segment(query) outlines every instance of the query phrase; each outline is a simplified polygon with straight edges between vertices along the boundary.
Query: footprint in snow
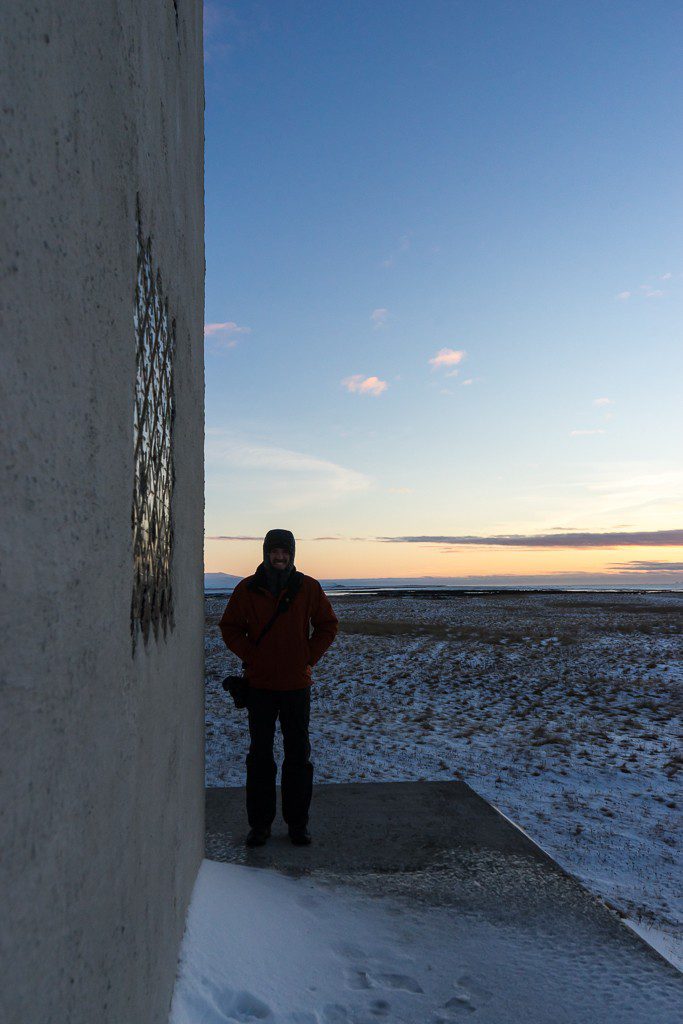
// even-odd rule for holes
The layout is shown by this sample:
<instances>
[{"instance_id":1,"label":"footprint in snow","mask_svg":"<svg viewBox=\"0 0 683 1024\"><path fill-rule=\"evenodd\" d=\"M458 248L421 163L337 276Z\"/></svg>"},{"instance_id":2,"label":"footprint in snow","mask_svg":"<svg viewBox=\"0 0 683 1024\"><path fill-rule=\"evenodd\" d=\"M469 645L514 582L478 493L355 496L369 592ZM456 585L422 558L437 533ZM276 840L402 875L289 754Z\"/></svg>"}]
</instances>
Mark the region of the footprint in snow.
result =
<instances>
[{"instance_id":1,"label":"footprint in snow","mask_svg":"<svg viewBox=\"0 0 683 1024\"><path fill-rule=\"evenodd\" d=\"M382 973L370 975L370 979L378 986L415 993L423 993L423 989L417 980L407 975L395 973Z\"/></svg>"},{"instance_id":2,"label":"footprint in snow","mask_svg":"<svg viewBox=\"0 0 683 1024\"><path fill-rule=\"evenodd\" d=\"M423 990L420 984L416 979L404 974L386 972L378 973L355 969L348 969L345 974L348 987L357 990L369 989L375 987L406 991L417 994L422 994Z\"/></svg>"},{"instance_id":3,"label":"footprint in snow","mask_svg":"<svg viewBox=\"0 0 683 1024\"><path fill-rule=\"evenodd\" d=\"M474 1012L476 1011L476 1007L472 1002L469 996L463 992L449 999L445 1004L445 1008L449 1013L449 1015L457 1015ZM441 1016L440 1020L448 1020L448 1017Z\"/></svg>"},{"instance_id":4,"label":"footprint in snow","mask_svg":"<svg viewBox=\"0 0 683 1024\"><path fill-rule=\"evenodd\" d=\"M355 990L362 990L372 988L366 972L358 970L349 969L345 972L346 982L348 987Z\"/></svg>"},{"instance_id":5,"label":"footprint in snow","mask_svg":"<svg viewBox=\"0 0 683 1024\"><path fill-rule=\"evenodd\" d=\"M470 996L474 995L479 999L485 1001L491 996L490 990L478 979L468 974L464 974L458 978L456 988L460 991Z\"/></svg>"},{"instance_id":6,"label":"footprint in snow","mask_svg":"<svg viewBox=\"0 0 683 1024\"><path fill-rule=\"evenodd\" d=\"M323 1024L348 1024L349 1018L348 1009L342 1004L327 1004L323 1009Z\"/></svg>"},{"instance_id":7,"label":"footprint in snow","mask_svg":"<svg viewBox=\"0 0 683 1024\"><path fill-rule=\"evenodd\" d=\"M189 1020L213 1020L241 1024L250 1024L254 1022L272 1019L272 1011L270 1006L251 993L244 991L237 991L223 987L205 979L203 988L186 994L183 1000L185 1010L189 1011Z\"/></svg>"},{"instance_id":8,"label":"footprint in snow","mask_svg":"<svg viewBox=\"0 0 683 1024\"><path fill-rule=\"evenodd\" d=\"M476 1011L478 1002L486 1002L490 996L490 992L482 983L468 975L462 975L456 985L456 994L447 1001L444 1008L449 1016L442 1016L442 1021L447 1021L449 1017L472 1013Z\"/></svg>"},{"instance_id":9,"label":"footprint in snow","mask_svg":"<svg viewBox=\"0 0 683 1024\"><path fill-rule=\"evenodd\" d=\"M230 1010L232 1017L241 1024L253 1021L263 1020L271 1016L271 1009L267 1004L251 993L244 991L234 993L234 998Z\"/></svg>"}]
</instances>

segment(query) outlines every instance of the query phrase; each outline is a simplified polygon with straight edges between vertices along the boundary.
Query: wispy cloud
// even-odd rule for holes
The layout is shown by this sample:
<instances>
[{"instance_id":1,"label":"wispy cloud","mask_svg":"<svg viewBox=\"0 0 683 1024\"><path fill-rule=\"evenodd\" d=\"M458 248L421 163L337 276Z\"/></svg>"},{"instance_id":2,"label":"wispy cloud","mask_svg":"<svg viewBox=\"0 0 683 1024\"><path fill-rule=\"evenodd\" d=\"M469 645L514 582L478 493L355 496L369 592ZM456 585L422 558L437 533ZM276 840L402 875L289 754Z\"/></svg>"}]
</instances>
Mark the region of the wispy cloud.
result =
<instances>
[{"instance_id":1,"label":"wispy cloud","mask_svg":"<svg viewBox=\"0 0 683 1024\"><path fill-rule=\"evenodd\" d=\"M569 436L574 437L581 436L602 435L607 432L603 429L599 428L597 429L574 429L569 432Z\"/></svg>"},{"instance_id":2,"label":"wispy cloud","mask_svg":"<svg viewBox=\"0 0 683 1024\"><path fill-rule=\"evenodd\" d=\"M444 347L428 360L433 370L447 370L449 376L455 376L459 371L455 368L466 358L466 352L463 350L455 350L451 348Z\"/></svg>"},{"instance_id":3,"label":"wispy cloud","mask_svg":"<svg viewBox=\"0 0 683 1024\"><path fill-rule=\"evenodd\" d=\"M377 308L372 311L370 318L375 329L381 329L387 326L390 316L389 310L385 308Z\"/></svg>"},{"instance_id":4,"label":"wispy cloud","mask_svg":"<svg viewBox=\"0 0 683 1024\"><path fill-rule=\"evenodd\" d=\"M234 322L209 323L205 324L204 329L204 335L208 337L219 333L238 334L246 334L251 333L251 329L243 326L239 326Z\"/></svg>"},{"instance_id":5,"label":"wispy cloud","mask_svg":"<svg viewBox=\"0 0 683 1024\"><path fill-rule=\"evenodd\" d=\"M377 537L377 540L390 543L413 543L458 546L530 547L551 548L597 548L635 546L683 546L683 529L670 530L598 533L592 532L578 532L520 535L506 535L474 536L470 535Z\"/></svg>"},{"instance_id":6,"label":"wispy cloud","mask_svg":"<svg viewBox=\"0 0 683 1024\"><path fill-rule=\"evenodd\" d=\"M683 572L683 562L647 561L634 561L629 563L612 563L611 569L622 570L632 572L651 572L655 571L668 572Z\"/></svg>"},{"instance_id":7,"label":"wispy cloud","mask_svg":"<svg viewBox=\"0 0 683 1024\"><path fill-rule=\"evenodd\" d=\"M232 541L239 542L243 541L252 542L263 542L263 536L231 535L207 535L205 539L213 541ZM310 538L297 537L298 541L314 542L323 541L340 541L346 539L338 534L337 536L322 536Z\"/></svg>"},{"instance_id":8,"label":"wispy cloud","mask_svg":"<svg viewBox=\"0 0 683 1024\"><path fill-rule=\"evenodd\" d=\"M212 535L205 538L212 541L247 541L251 542L256 541L263 541L262 537L239 535Z\"/></svg>"},{"instance_id":9,"label":"wispy cloud","mask_svg":"<svg viewBox=\"0 0 683 1024\"><path fill-rule=\"evenodd\" d=\"M650 281L617 293L616 298L623 301L633 298L659 299L663 297L667 294L661 286L662 281L668 284L674 284L674 278L680 275L675 275L671 272L664 272L666 273L651 276Z\"/></svg>"},{"instance_id":10,"label":"wispy cloud","mask_svg":"<svg viewBox=\"0 0 683 1024\"><path fill-rule=\"evenodd\" d=\"M469 378L460 382L461 386L469 386L473 385L474 381L474 378Z\"/></svg>"},{"instance_id":11,"label":"wispy cloud","mask_svg":"<svg viewBox=\"0 0 683 1024\"><path fill-rule=\"evenodd\" d=\"M614 404L613 400L607 397L600 397L593 400L592 404L597 407L604 407L609 406Z\"/></svg>"},{"instance_id":12,"label":"wispy cloud","mask_svg":"<svg viewBox=\"0 0 683 1024\"><path fill-rule=\"evenodd\" d=\"M387 382L380 379L376 376L365 377L361 374L356 374L344 379L341 383L349 392L377 397L383 393L389 386Z\"/></svg>"},{"instance_id":13,"label":"wispy cloud","mask_svg":"<svg viewBox=\"0 0 683 1024\"><path fill-rule=\"evenodd\" d=\"M622 472L606 480L604 467L600 472L596 480L586 481L583 485L587 491L598 493L606 492L623 499L639 494L644 497L648 495L652 498L665 498L678 501L683 500L683 471L676 468L666 468L659 472L647 472L644 464L636 463L633 471L626 475ZM636 472L635 468L641 468L645 471ZM617 466L616 468L628 469L628 463L626 467Z\"/></svg>"},{"instance_id":14,"label":"wispy cloud","mask_svg":"<svg viewBox=\"0 0 683 1024\"><path fill-rule=\"evenodd\" d=\"M224 322L208 323L204 325L204 337L207 339L212 339L212 343L215 348L232 348L236 346L238 342L238 336L243 335L247 335L251 333L251 328L239 325L233 321Z\"/></svg>"},{"instance_id":15,"label":"wispy cloud","mask_svg":"<svg viewBox=\"0 0 683 1024\"><path fill-rule=\"evenodd\" d=\"M317 503L328 504L369 489L372 485L371 479L365 474L317 456L263 443L256 443L235 435L218 430L207 430L206 442L207 492L219 497L223 487L228 497L240 489L248 494L254 506L286 510L309 507Z\"/></svg>"},{"instance_id":16,"label":"wispy cloud","mask_svg":"<svg viewBox=\"0 0 683 1024\"><path fill-rule=\"evenodd\" d=\"M683 471L663 463L659 472L654 464L641 462L628 463L601 463L589 464L564 496L564 501L571 501L575 515L590 517L591 525L598 525L595 519L596 515L600 517L599 524L612 529L620 528L615 524L627 522L631 524L640 521L642 515L657 516L652 526L663 526L672 519L678 519L683 502Z\"/></svg>"},{"instance_id":17,"label":"wispy cloud","mask_svg":"<svg viewBox=\"0 0 683 1024\"><path fill-rule=\"evenodd\" d=\"M409 487L400 487L396 488L388 488L389 493L398 494L409 494L414 493L414 489Z\"/></svg>"}]
</instances>

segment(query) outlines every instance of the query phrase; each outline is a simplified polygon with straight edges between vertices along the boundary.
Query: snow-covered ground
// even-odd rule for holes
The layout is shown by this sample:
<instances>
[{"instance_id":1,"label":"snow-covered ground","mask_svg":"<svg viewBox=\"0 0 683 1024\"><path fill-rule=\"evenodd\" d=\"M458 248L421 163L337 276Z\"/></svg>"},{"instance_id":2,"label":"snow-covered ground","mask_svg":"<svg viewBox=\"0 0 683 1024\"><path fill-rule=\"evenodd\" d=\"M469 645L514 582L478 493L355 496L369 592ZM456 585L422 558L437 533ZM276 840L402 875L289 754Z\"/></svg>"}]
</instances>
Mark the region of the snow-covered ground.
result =
<instances>
[{"instance_id":1,"label":"snow-covered ground","mask_svg":"<svg viewBox=\"0 0 683 1024\"><path fill-rule=\"evenodd\" d=\"M338 639L314 671L312 738L317 782L464 779L522 827L563 866L642 929L648 940L680 966L683 962L680 838L680 698L683 685L682 594L527 594L455 596L344 596L333 600L342 625ZM243 785L247 734L245 712L236 712L219 685L223 675L239 670L239 662L224 648L216 625L226 599L207 598L207 786Z\"/></svg>"},{"instance_id":2,"label":"snow-covered ground","mask_svg":"<svg viewBox=\"0 0 683 1024\"><path fill-rule=\"evenodd\" d=\"M493 921L486 916L389 896L370 898L365 891L333 884L315 876L292 877L271 869L204 861L194 891L183 942L169 1024L235 1024L260 1021L276 1024L452 1024L472 1016L482 1024L544 1024L550 1020L555 1024L673 1024L679 1020L677 982L646 958L635 958L618 944L597 950L566 933L549 931L526 920Z\"/></svg>"},{"instance_id":3,"label":"snow-covered ground","mask_svg":"<svg viewBox=\"0 0 683 1024\"><path fill-rule=\"evenodd\" d=\"M479 921L450 931L457 942L445 940L443 913L392 903L368 902L362 895L331 889L310 878L291 879L274 871L205 861L199 874L188 919L170 1024L223 1024L228 1021L268 1020L291 1024L349 1024L379 1020L446 1023L491 1003L496 994L471 975L471 965L479 974L480 964L491 959L493 940L504 944L509 939ZM497 987L513 1005L529 1001L517 969L506 955L497 957L505 976ZM461 968L454 978L453 954L456 947ZM500 1020L499 1004L491 1020ZM466 931L466 945L459 931Z\"/></svg>"}]
</instances>

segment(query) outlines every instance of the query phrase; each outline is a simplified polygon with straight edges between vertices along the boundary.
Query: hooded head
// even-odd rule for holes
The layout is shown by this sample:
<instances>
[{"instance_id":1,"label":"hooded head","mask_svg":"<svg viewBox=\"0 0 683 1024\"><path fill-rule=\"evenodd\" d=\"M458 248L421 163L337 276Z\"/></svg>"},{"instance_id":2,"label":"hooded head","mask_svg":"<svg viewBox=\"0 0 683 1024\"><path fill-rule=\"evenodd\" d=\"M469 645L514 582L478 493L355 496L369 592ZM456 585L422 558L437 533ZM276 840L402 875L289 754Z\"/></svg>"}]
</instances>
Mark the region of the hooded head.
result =
<instances>
[{"instance_id":1,"label":"hooded head","mask_svg":"<svg viewBox=\"0 0 683 1024\"><path fill-rule=\"evenodd\" d=\"M294 570L295 540L293 535L290 531L277 529L267 532L263 545L263 566L261 572L264 572L266 585L270 592L276 595L286 586L290 576ZM289 554L289 560L286 566L278 567L271 564L270 552L278 548L286 550Z\"/></svg>"},{"instance_id":2,"label":"hooded head","mask_svg":"<svg viewBox=\"0 0 683 1024\"><path fill-rule=\"evenodd\" d=\"M294 564L295 554L295 539L293 534L289 530L273 529L266 534L263 544L263 554L264 564L269 565L269 552L275 548L282 548L288 551L290 556L290 564Z\"/></svg>"}]
</instances>

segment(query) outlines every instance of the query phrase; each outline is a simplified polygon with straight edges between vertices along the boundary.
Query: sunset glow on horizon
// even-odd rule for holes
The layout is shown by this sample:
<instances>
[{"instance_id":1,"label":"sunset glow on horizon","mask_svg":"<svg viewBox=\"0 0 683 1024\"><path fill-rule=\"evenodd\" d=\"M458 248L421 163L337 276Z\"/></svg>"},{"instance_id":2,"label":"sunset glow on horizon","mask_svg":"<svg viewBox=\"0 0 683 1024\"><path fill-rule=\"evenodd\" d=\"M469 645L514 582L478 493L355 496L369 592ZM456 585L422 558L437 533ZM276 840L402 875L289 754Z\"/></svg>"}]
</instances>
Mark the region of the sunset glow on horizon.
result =
<instances>
[{"instance_id":1,"label":"sunset glow on horizon","mask_svg":"<svg viewBox=\"0 0 683 1024\"><path fill-rule=\"evenodd\" d=\"M683 542L675 547L636 546L601 548L547 548L453 547L426 543L388 543L375 540L315 540L303 538L297 540L297 566L307 574L326 579L411 577L460 578L472 577L533 576L560 574L594 574L621 575L632 572L634 587L644 577L671 572L670 583L679 583L683 578ZM208 538L206 571L245 576L253 572L261 558L261 540L223 541Z\"/></svg>"}]
</instances>

